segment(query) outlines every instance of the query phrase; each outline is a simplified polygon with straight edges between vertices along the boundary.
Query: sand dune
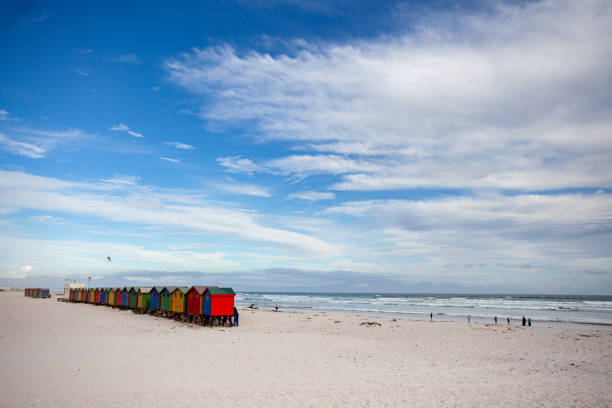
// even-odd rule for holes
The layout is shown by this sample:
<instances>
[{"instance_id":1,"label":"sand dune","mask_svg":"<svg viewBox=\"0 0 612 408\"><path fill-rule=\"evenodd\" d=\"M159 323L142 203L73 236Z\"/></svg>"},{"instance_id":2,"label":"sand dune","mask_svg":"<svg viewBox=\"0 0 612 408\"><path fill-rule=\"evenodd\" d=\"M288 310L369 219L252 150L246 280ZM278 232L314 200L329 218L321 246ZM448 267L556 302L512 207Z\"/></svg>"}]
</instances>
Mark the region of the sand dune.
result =
<instances>
[{"instance_id":1,"label":"sand dune","mask_svg":"<svg viewBox=\"0 0 612 408\"><path fill-rule=\"evenodd\" d=\"M519 327L515 326L413 321L344 316L242 310L239 328L205 328L93 305L61 303L54 300L27 298L17 292L0 292L0 357L2 361L0 376L0 405L8 407L39 406L92 407L157 406L269 407L502 406L531 407L612 407L612 332ZM382 326L361 324L369 321L377 321Z\"/></svg>"}]
</instances>

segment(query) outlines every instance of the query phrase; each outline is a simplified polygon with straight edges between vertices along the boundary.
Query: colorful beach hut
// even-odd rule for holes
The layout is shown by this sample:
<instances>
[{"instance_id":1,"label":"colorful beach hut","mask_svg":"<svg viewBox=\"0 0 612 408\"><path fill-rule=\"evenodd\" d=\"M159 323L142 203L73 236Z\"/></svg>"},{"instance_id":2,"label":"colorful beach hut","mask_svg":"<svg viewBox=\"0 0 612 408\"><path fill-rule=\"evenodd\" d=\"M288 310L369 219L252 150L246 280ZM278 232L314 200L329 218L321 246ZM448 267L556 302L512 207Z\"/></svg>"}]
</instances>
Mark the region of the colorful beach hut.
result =
<instances>
[{"instance_id":1,"label":"colorful beach hut","mask_svg":"<svg viewBox=\"0 0 612 408\"><path fill-rule=\"evenodd\" d=\"M115 302L115 290L114 288L110 288L108 289L107 290L107 304L113 306Z\"/></svg>"},{"instance_id":2,"label":"colorful beach hut","mask_svg":"<svg viewBox=\"0 0 612 408\"><path fill-rule=\"evenodd\" d=\"M121 288L116 288L115 291L115 301L114 305L117 306L121 306L122 304L122 292Z\"/></svg>"},{"instance_id":3,"label":"colorful beach hut","mask_svg":"<svg viewBox=\"0 0 612 408\"><path fill-rule=\"evenodd\" d=\"M131 287L129 291L129 295L128 304L129 307L134 309L138 307L138 292L140 288L138 287Z\"/></svg>"},{"instance_id":4,"label":"colorful beach hut","mask_svg":"<svg viewBox=\"0 0 612 408\"><path fill-rule=\"evenodd\" d=\"M129 305L129 291L130 289L128 287L124 287L122 291L121 304L122 307L128 307Z\"/></svg>"},{"instance_id":5,"label":"colorful beach hut","mask_svg":"<svg viewBox=\"0 0 612 408\"><path fill-rule=\"evenodd\" d=\"M101 288L100 290L99 303L102 304L106 304L106 288Z\"/></svg>"},{"instance_id":6,"label":"colorful beach hut","mask_svg":"<svg viewBox=\"0 0 612 408\"><path fill-rule=\"evenodd\" d=\"M210 287L206 289L203 298L203 315L208 316L233 316L234 312L234 303L235 293L232 288L222 288Z\"/></svg>"},{"instance_id":7,"label":"colorful beach hut","mask_svg":"<svg viewBox=\"0 0 612 408\"><path fill-rule=\"evenodd\" d=\"M100 302L100 289L98 288L96 288L94 294L94 302L95 304L99 304Z\"/></svg>"},{"instance_id":8,"label":"colorful beach hut","mask_svg":"<svg viewBox=\"0 0 612 408\"><path fill-rule=\"evenodd\" d=\"M202 297L208 286L193 286L187 291L186 295L187 299L186 304L186 313L192 315L201 315L203 302L202 301Z\"/></svg>"},{"instance_id":9,"label":"colorful beach hut","mask_svg":"<svg viewBox=\"0 0 612 408\"><path fill-rule=\"evenodd\" d=\"M149 297L149 310L159 310L160 306L160 288L156 287L153 287L150 292Z\"/></svg>"},{"instance_id":10,"label":"colorful beach hut","mask_svg":"<svg viewBox=\"0 0 612 408\"><path fill-rule=\"evenodd\" d=\"M80 302L86 302L87 290L83 288L84 289L80 289L79 294L79 298Z\"/></svg>"},{"instance_id":11,"label":"colorful beach hut","mask_svg":"<svg viewBox=\"0 0 612 408\"><path fill-rule=\"evenodd\" d=\"M188 289L187 287L177 287L171 294L171 311L177 313L185 313L186 303L186 299L185 295Z\"/></svg>"},{"instance_id":12,"label":"colorful beach hut","mask_svg":"<svg viewBox=\"0 0 612 408\"><path fill-rule=\"evenodd\" d=\"M167 286L162 289L160 293L160 310L169 312L171 309L171 293L177 288L174 286Z\"/></svg>"},{"instance_id":13,"label":"colorful beach hut","mask_svg":"<svg viewBox=\"0 0 612 408\"><path fill-rule=\"evenodd\" d=\"M147 310L149 309L150 301L150 293L152 289L153 288L140 288L138 292L138 302L137 306L139 309L143 309Z\"/></svg>"}]
</instances>

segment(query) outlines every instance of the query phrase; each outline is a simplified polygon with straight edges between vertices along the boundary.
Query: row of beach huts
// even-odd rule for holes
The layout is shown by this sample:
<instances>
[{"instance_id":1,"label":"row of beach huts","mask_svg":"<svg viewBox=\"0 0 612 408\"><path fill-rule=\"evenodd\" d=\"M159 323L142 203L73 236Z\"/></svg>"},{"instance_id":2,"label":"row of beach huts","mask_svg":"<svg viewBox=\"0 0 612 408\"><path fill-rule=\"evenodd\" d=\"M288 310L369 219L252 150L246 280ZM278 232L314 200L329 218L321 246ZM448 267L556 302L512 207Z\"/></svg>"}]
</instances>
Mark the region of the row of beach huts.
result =
<instances>
[{"instance_id":1,"label":"row of beach huts","mask_svg":"<svg viewBox=\"0 0 612 408\"><path fill-rule=\"evenodd\" d=\"M50 296L50 292L49 288L27 288L23 291L25 291L25 296L40 298L49 298Z\"/></svg>"},{"instance_id":2,"label":"row of beach huts","mask_svg":"<svg viewBox=\"0 0 612 408\"><path fill-rule=\"evenodd\" d=\"M69 302L103 305L123 309L130 309L137 313L148 313L177 320L191 322L204 325L209 324L233 324L235 291L231 288L221 288L213 286L196 286L186 287L167 286L163 287L134 287L112 288L70 288L68 298Z\"/></svg>"}]
</instances>

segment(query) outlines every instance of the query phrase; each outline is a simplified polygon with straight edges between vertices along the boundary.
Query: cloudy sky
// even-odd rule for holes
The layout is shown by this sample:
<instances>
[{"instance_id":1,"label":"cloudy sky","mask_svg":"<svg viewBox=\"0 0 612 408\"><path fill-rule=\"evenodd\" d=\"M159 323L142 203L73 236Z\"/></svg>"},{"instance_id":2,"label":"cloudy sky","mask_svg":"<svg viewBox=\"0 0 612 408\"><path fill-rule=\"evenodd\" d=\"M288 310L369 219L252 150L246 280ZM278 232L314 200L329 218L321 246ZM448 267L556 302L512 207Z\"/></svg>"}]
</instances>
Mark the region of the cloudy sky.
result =
<instances>
[{"instance_id":1,"label":"cloudy sky","mask_svg":"<svg viewBox=\"0 0 612 408\"><path fill-rule=\"evenodd\" d=\"M612 6L608 0L561 1L376 1L225 0L182 2L71 2L4 1L0 11L0 284L62 287L64 277L93 278L100 285L159 283L231 285L239 290L567 293L611 294L612 286Z\"/></svg>"}]
</instances>

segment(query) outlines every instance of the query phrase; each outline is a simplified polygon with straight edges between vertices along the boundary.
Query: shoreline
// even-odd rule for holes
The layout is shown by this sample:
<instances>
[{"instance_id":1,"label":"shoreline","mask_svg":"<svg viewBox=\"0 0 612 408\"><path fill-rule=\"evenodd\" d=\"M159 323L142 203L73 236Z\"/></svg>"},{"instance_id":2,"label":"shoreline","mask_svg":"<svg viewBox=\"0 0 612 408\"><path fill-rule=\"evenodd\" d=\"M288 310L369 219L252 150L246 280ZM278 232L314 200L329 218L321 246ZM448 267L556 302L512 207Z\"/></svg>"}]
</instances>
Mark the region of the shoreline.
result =
<instances>
[{"instance_id":1,"label":"shoreline","mask_svg":"<svg viewBox=\"0 0 612 408\"><path fill-rule=\"evenodd\" d=\"M392 318L409 320L414 321L429 321L429 314L416 312L398 312L370 311L328 310L317 310L312 307L296 307L285 305L279 305L279 312L285 312L311 314L325 313L329 315L352 316L358 316L382 318ZM581 322L565 320L539 319L532 318L533 327L599 330L612 331L612 323L600 322ZM467 323L467 315L454 315L443 313L434 313L434 321ZM491 324L495 324L492 317L479 315L470 315L472 322L476 323ZM517 317L510 317L511 325L521 326L521 319ZM506 320L506 316L498 316L498 325L507 325ZM254 310L263 310L274 311L265 307L259 307ZM239 309L252 310L243 305L238 305Z\"/></svg>"}]
</instances>

